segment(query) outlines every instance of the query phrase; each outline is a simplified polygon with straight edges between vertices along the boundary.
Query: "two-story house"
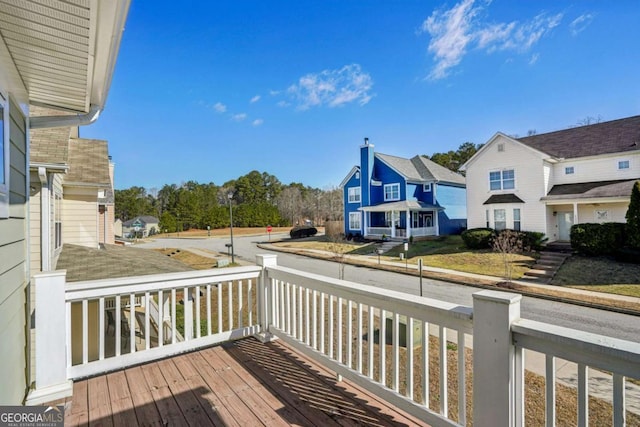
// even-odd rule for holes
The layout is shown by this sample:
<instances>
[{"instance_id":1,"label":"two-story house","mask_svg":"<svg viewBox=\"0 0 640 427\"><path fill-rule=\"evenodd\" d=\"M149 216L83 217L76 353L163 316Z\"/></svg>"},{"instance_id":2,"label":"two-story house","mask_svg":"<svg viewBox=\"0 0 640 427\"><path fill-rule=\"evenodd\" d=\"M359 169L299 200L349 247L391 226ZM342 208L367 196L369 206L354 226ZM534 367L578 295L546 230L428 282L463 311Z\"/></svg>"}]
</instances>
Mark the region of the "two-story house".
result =
<instances>
[{"instance_id":1,"label":"two-story house","mask_svg":"<svg viewBox=\"0 0 640 427\"><path fill-rule=\"evenodd\" d=\"M405 238L457 233L466 227L466 201L464 176L451 171L433 162L424 156L418 155L408 159L374 152L374 146L365 137L365 143L360 148L360 164L354 167L340 184L343 190L345 223L344 232L346 236L362 236L366 238L378 238L383 237L405 239Z\"/></svg>"},{"instance_id":2,"label":"two-story house","mask_svg":"<svg viewBox=\"0 0 640 427\"><path fill-rule=\"evenodd\" d=\"M467 176L467 215L469 227L507 228L545 233L550 241L569 241L571 225L578 223L624 222L632 188L636 180L640 178L640 115L622 119L520 138L512 137L498 132L470 159L461 168Z\"/></svg>"},{"instance_id":3,"label":"two-story house","mask_svg":"<svg viewBox=\"0 0 640 427\"><path fill-rule=\"evenodd\" d=\"M28 332L30 281L29 273L30 259L29 214L31 183L29 171L31 161L28 141L30 130L84 125L95 121L105 105L129 6L129 0L67 2L22 0L16 3L2 0L0 4L0 265L0 343L0 405L14 405L22 403L31 385ZM52 115L30 118L30 108L32 104L72 113L63 117Z\"/></svg>"}]
</instances>

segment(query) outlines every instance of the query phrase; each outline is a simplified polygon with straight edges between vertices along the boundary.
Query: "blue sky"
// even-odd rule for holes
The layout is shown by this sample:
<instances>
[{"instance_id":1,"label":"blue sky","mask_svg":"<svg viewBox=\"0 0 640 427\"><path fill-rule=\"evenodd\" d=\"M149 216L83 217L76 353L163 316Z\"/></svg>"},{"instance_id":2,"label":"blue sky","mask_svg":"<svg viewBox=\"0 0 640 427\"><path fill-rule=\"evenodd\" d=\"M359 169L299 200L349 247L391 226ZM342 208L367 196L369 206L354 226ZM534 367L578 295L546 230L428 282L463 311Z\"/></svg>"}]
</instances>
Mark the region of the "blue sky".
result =
<instances>
[{"instance_id":1,"label":"blue sky","mask_svg":"<svg viewBox=\"0 0 640 427\"><path fill-rule=\"evenodd\" d=\"M338 185L358 159L358 148L366 136L383 153L405 157L447 151L467 141L484 143L497 131L524 136L533 128L539 133L567 128L588 117L611 120L640 114L640 2L634 1L512 1L508 0L414 1L183 1L132 1L106 108L97 122L80 130L83 137L106 139L116 167L115 187L121 189L136 185L151 188L188 181L223 183L254 170L273 174L286 184L297 181L320 189Z\"/></svg>"}]
</instances>

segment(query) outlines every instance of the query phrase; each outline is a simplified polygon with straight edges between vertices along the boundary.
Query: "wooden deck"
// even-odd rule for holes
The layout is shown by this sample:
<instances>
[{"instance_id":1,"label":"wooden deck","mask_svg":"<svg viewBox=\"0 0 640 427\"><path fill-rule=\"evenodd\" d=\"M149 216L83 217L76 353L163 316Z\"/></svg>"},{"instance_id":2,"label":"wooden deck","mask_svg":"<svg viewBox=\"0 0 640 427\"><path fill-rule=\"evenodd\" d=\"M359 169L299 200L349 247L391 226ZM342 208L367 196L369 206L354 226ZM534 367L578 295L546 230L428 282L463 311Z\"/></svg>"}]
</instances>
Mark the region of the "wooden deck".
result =
<instances>
[{"instance_id":1,"label":"wooden deck","mask_svg":"<svg viewBox=\"0 0 640 427\"><path fill-rule=\"evenodd\" d=\"M213 347L75 382L73 397L57 404L65 403L65 425L142 426L237 426L241 427L298 425L307 426L412 426L425 424L393 407L346 381L337 382L334 375L278 341L264 345L253 338Z\"/></svg>"}]
</instances>

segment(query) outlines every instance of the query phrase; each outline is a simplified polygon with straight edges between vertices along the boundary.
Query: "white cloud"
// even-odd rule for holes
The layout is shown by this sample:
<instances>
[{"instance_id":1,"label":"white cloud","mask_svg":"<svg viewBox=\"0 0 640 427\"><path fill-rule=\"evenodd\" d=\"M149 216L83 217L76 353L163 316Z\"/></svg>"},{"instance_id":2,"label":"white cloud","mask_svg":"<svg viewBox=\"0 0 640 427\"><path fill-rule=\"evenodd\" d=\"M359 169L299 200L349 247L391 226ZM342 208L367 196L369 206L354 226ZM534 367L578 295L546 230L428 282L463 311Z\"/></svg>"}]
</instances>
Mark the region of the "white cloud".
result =
<instances>
[{"instance_id":1,"label":"white cloud","mask_svg":"<svg viewBox=\"0 0 640 427\"><path fill-rule=\"evenodd\" d=\"M275 104L279 107L287 107L292 104L290 104L290 103L283 100L280 101L276 103L278 104Z\"/></svg>"},{"instance_id":2,"label":"white cloud","mask_svg":"<svg viewBox=\"0 0 640 427\"><path fill-rule=\"evenodd\" d=\"M538 61L539 57L539 53L536 53L531 56L529 61L529 65L533 65Z\"/></svg>"},{"instance_id":3,"label":"white cloud","mask_svg":"<svg viewBox=\"0 0 640 427\"><path fill-rule=\"evenodd\" d=\"M257 96L252 97L250 101L251 104L258 102L261 98L261 96L259 95L255 95Z\"/></svg>"},{"instance_id":4,"label":"white cloud","mask_svg":"<svg viewBox=\"0 0 640 427\"><path fill-rule=\"evenodd\" d=\"M223 104L219 102L217 102L213 107L216 112L218 113L222 113L226 112L227 108L226 105Z\"/></svg>"},{"instance_id":5,"label":"white cloud","mask_svg":"<svg viewBox=\"0 0 640 427\"><path fill-rule=\"evenodd\" d=\"M373 98L370 93L373 83L371 76L367 73L362 71L359 64L349 64L340 69L324 70L318 73L308 74L300 78L297 84L293 84L287 89L287 93L297 101L297 108L303 110L316 106L338 107L348 103L355 102L361 105L367 104Z\"/></svg>"},{"instance_id":6,"label":"white cloud","mask_svg":"<svg viewBox=\"0 0 640 427\"><path fill-rule=\"evenodd\" d=\"M231 118L233 121L240 122L246 119L247 118L247 114L245 113L238 113L240 114L235 114L231 116Z\"/></svg>"},{"instance_id":7,"label":"white cloud","mask_svg":"<svg viewBox=\"0 0 640 427\"><path fill-rule=\"evenodd\" d=\"M278 95L282 92L278 90L270 90L269 93L269 95L274 96Z\"/></svg>"},{"instance_id":8,"label":"white cloud","mask_svg":"<svg viewBox=\"0 0 640 427\"><path fill-rule=\"evenodd\" d=\"M575 36L584 30L590 25L594 18L594 15L590 13L586 13L573 20L569 25L572 35Z\"/></svg>"},{"instance_id":9,"label":"white cloud","mask_svg":"<svg viewBox=\"0 0 640 427\"><path fill-rule=\"evenodd\" d=\"M254 126L259 126L263 124L264 122L264 120L262 119L257 119L252 122L253 127Z\"/></svg>"},{"instance_id":10,"label":"white cloud","mask_svg":"<svg viewBox=\"0 0 640 427\"><path fill-rule=\"evenodd\" d=\"M508 50L523 53L528 51L544 36L560 24L563 16L561 13L552 16L542 13L525 22L516 21L490 24L483 24L480 19L480 12L484 10L483 6L475 6L475 0L464 0L448 10L437 10L421 24L421 32L427 32L431 37L428 48L428 52L434 55L435 65L427 77L433 81L447 77L452 69L460 63L469 49L474 48L485 51L489 53ZM539 54L535 54L535 62ZM484 3L489 6L490 1Z\"/></svg>"}]
</instances>

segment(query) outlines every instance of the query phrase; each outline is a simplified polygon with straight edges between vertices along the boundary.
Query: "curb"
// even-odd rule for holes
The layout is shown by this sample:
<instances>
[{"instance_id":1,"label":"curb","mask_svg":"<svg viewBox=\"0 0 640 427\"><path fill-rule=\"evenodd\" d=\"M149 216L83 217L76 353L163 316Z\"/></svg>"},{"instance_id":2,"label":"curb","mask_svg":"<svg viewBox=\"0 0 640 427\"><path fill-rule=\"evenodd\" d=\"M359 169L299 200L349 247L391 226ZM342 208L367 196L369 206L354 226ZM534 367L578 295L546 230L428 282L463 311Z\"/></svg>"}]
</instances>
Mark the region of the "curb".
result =
<instances>
[{"instance_id":1,"label":"curb","mask_svg":"<svg viewBox=\"0 0 640 427\"><path fill-rule=\"evenodd\" d=\"M613 312L640 317L640 307L638 310L622 307L618 307L575 299L544 294L524 289L528 285L520 282L513 284L519 288L507 287L498 285L500 282L485 283L466 281L462 279L458 279L454 276L444 274L440 275L423 271L423 277L482 289L499 290L516 292L529 297L570 304ZM286 248L280 248L268 243L258 243L256 247L277 252L290 253L311 258L334 262L331 256L322 257L310 252ZM345 264L360 267L388 271L418 277L420 274L416 271L407 271L403 268L395 268L383 265L355 262L351 259L345 259ZM606 299L606 296L601 297Z\"/></svg>"}]
</instances>

